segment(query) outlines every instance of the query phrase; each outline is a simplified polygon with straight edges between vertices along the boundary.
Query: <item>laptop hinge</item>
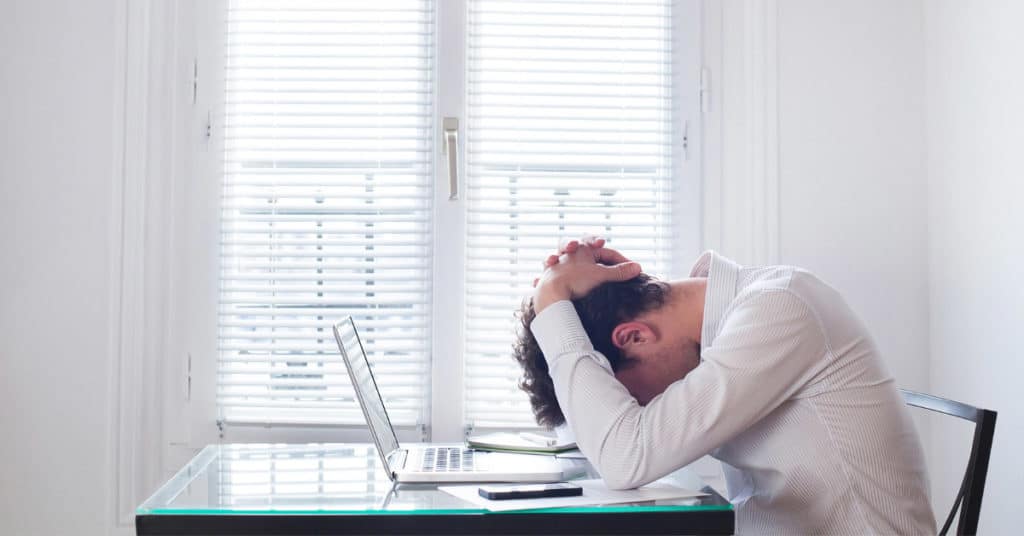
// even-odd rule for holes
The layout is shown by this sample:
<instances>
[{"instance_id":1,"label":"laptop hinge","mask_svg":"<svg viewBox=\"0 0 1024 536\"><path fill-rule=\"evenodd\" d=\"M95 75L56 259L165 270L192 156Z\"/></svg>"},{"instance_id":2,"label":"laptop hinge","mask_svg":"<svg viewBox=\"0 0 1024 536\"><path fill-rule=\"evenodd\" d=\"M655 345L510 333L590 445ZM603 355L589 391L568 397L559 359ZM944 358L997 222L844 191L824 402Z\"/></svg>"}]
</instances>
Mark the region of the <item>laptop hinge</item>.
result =
<instances>
[{"instance_id":1,"label":"laptop hinge","mask_svg":"<svg viewBox=\"0 0 1024 536\"><path fill-rule=\"evenodd\" d=\"M394 476L397 472L397 470L404 469L406 460L408 453L407 449L400 448L392 451L387 457L390 471Z\"/></svg>"}]
</instances>

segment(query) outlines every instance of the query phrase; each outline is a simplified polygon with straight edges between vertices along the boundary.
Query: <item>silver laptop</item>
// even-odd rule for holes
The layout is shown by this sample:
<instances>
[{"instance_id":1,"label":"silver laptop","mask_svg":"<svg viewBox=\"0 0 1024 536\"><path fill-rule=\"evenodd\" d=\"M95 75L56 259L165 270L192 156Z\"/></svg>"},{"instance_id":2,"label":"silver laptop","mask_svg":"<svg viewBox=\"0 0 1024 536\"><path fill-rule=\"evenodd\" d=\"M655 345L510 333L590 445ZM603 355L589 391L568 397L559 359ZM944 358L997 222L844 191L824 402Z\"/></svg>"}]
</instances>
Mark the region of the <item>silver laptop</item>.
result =
<instances>
[{"instance_id":1,"label":"silver laptop","mask_svg":"<svg viewBox=\"0 0 1024 536\"><path fill-rule=\"evenodd\" d=\"M335 337L363 412L385 469L390 479L399 482L553 482L563 479L562 465L555 457L479 451L460 446L421 444L406 449L400 446L378 389L356 328L350 316L333 327Z\"/></svg>"}]
</instances>

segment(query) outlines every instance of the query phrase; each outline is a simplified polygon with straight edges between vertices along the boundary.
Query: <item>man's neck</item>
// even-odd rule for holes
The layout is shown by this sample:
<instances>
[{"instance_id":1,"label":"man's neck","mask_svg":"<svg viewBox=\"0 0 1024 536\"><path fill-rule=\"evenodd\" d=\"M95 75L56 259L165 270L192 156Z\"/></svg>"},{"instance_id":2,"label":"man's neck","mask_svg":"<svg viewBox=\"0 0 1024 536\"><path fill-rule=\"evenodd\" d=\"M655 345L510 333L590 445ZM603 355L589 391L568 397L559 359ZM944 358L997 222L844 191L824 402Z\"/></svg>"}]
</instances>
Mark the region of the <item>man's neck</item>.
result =
<instances>
[{"instance_id":1,"label":"man's neck","mask_svg":"<svg viewBox=\"0 0 1024 536\"><path fill-rule=\"evenodd\" d=\"M702 278L689 278L677 280L670 282L671 290L669 307L678 327L686 337L700 343L703 324L707 279Z\"/></svg>"}]
</instances>

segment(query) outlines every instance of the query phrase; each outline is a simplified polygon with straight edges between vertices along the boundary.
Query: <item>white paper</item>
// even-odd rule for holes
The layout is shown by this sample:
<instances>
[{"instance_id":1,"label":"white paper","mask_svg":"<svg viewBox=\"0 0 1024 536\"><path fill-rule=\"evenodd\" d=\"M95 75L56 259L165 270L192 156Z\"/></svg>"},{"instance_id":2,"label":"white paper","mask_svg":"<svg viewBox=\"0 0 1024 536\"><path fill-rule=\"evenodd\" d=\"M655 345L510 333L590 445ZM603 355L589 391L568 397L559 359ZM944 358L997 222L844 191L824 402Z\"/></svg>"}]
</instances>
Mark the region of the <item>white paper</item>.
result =
<instances>
[{"instance_id":1,"label":"white paper","mask_svg":"<svg viewBox=\"0 0 1024 536\"><path fill-rule=\"evenodd\" d=\"M670 484L657 482L637 489L627 490L609 490L600 479L571 481L571 483L583 487L582 496L564 497L556 497L529 499L490 500L480 496L478 490L482 484L450 486L440 486L438 489L473 504L494 512L530 509L612 504L700 497L708 494L697 491L676 487Z\"/></svg>"}]
</instances>

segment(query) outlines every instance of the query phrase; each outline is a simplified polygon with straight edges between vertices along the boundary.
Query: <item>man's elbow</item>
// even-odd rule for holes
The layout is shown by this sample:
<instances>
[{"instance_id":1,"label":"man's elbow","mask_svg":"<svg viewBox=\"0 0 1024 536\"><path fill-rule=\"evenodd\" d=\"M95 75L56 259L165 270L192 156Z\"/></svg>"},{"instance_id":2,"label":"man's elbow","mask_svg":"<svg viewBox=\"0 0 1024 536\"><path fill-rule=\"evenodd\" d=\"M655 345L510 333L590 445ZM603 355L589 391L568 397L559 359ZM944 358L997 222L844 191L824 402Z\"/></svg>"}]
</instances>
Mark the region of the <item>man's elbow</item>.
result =
<instances>
[{"instance_id":1,"label":"man's elbow","mask_svg":"<svg viewBox=\"0 0 1024 536\"><path fill-rule=\"evenodd\" d=\"M670 470L653 457L658 455L654 453L642 442L637 442L632 445L612 450L605 449L596 456L591 458L592 462L608 488L614 490L634 489L650 483L668 474Z\"/></svg>"},{"instance_id":2,"label":"man's elbow","mask_svg":"<svg viewBox=\"0 0 1024 536\"><path fill-rule=\"evenodd\" d=\"M614 490L621 490L637 488L655 479L648 478L650 472L648 465L651 454L636 421L626 421L627 427L612 430L606 435L601 446L591 459L607 487ZM625 424L620 421L620 425Z\"/></svg>"},{"instance_id":3,"label":"man's elbow","mask_svg":"<svg viewBox=\"0 0 1024 536\"><path fill-rule=\"evenodd\" d=\"M607 488L614 490L625 490L637 488L647 484L656 479L647 477L634 471L620 471L616 472L612 472L602 473L602 478Z\"/></svg>"},{"instance_id":4,"label":"man's elbow","mask_svg":"<svg viewBox=\"0 0 1024 536\"><path fill-rule=\"evenodd\" d=\"M634 482L634 479L615 474L609 474L607 475L603 475L603 480L607 488L614 490L624 490L633 489L640 486Z\"/></svg>"},{"instance_id":5,"label":"man's elbow","mask_svg":"<svg viewBox=\"0 0 1024 536\"><path fill-rule=\"evenodd\" d=\"M624 490L637 488L648 483L655 478L650 478L643 472L638 469L642 466L642 462L634 463L630 463L621 457L611 463L606 460L601 460L606 463L600 463L598 469L606 486L610 489L615 490Z\"/></svg>"}]
</instances>

